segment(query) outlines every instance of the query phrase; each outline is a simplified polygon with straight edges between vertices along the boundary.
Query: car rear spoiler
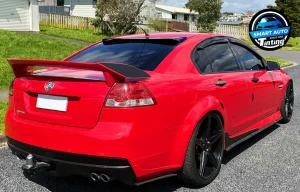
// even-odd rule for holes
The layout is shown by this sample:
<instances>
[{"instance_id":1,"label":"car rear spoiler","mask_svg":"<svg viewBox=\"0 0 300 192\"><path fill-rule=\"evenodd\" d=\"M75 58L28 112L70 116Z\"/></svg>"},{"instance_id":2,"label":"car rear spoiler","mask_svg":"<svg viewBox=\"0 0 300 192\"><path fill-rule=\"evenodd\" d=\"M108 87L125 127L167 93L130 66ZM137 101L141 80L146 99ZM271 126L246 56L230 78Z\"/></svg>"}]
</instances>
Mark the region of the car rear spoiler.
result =
<instances>
[{"instance_id":1,"label":"car rear spoiler","mask_svg":"<svg viewBox=\"0 0 300 192\"><path fill-rule=\"evenodd\" d=\"M21 77L25 77L34 75L33 72L28 71L29 67L41 67L60 68L64 68L79 69L88 70L99 71L103 72L106 82L111 87L115 82L136 81L145 79L150 78L150 75L144 71L131 65L114 63L95 63L73 62L64 61L50 60L43 60L21 59L9 58L7 60L11 67L14 73L17 78Z\"/></svg>"}]
</instances>

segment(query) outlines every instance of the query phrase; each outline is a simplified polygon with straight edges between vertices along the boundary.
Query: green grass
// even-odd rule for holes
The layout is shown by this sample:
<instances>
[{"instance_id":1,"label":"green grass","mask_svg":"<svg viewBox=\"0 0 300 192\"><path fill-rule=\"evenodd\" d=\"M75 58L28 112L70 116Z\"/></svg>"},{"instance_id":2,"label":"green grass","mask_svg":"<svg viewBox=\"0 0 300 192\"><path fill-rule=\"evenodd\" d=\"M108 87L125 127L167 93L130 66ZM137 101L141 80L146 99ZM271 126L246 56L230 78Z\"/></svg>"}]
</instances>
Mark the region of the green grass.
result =
<instances>
[{"instance_id":1,"label":"green grass","mask_svg":"<svg viewBox=\"0 0 300 192\"><path fill-rule=\"evenodd\" d=\"M285 51L300 51L300 37L295 37L297 38L290 38L288 42L285 46L280 49L280 50ZM240 39L249 45L254 45L250 38L246 38L248 39Z\"/></svg>"},{"instance_id":2,"label":"green grass","mask_svg":"<svg viewBox=\"0 0 300 192\"><path fill-rule=\"evenodd\" d=\"M13 73L9 65L6 60L8 58L20 58L41 59L45 59L60 60L65 58L71 54L79 50L84 47L83 45L73 44L66 42L66 41L50 39L38 36L26 34L19 34L2 30L0 30L0 89L8 89L8 88L13 77Z\"/></svg>"},{"instance_id":3,"label":"green grass","mask_svg":"<svg viewBox=\"0 0 300 192\"><path fill-rule=\"evenodd\" d=\"M244 39L245 38L240 39L249 45L254 45L250 38Z\"/></svg>"},{"instance_id":4,"label":"green grass","mask_svg":"<svg viewBox=\"0 0 300 192\"><path fill-rule=\"evenodd\" d=\"M290 65L292 62L280 59L272 57L266 57L264 58L268 61L273 61L279 63L281 67L284 67Z\"/></svg>"},{"instance_id":5,"label":"green grass","mask_svg":"<svg viewBox=\"0 0 300 192\"><path fill-rule=\"evenodd\" d=\"M4 119L8 105L8 101L4 100L3 100L1 101L0 102L0 134L3 134L4 132Z\"/></svg>"},{"instance_id":6,"label":"green grass","mask_svg":"<svg viewBox=\"0 0 300 192\"><path fill-rule=\"evenodd\" d=\"M72 29L58 28L45 26L41 25L40 28L40 33L53 36L66 38L70 39L79 40L87 42L92 42L92 43L101 41L103 38L107 38L108 36L100 34L96 34L93 30L80 30Z\"/></svg>"},{"instance_id":7,"label":"green grass","mask_svg":"<svg viewBox=\"0 0 300 192\"><path fill-rule=\"evenodd\" d=\"M282 48L279 50L284 50L299 51L300 49L300 37L295 37L297 38L290 38L287 44Z\"/></svg>"}]
</instances>

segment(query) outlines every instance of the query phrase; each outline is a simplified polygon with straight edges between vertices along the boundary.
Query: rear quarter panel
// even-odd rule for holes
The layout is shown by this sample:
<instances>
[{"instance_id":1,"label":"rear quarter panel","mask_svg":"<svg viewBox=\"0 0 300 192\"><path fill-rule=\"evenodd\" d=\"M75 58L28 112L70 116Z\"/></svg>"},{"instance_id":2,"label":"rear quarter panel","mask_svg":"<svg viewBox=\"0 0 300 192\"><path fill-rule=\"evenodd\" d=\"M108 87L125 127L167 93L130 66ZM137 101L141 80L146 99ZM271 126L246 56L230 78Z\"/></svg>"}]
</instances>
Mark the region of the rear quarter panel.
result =
<instances>
[{"instance_id":1,"label":"rear quarter panel","mask_svg":"<svg viewBox=\"0 0 300 192\"><path fill-rule=\"evenodd\" d=\"M149 118L153 118L153 121L158 121L158 127L153 127L147 134L151 133L154 138L156 137L154 146L156 145L155 150L159 149L159 152L167 154L165 158L166 160L167 158L166 165L175 165L179 167L182 166L187 148L191 137L196 126L200 121L208 112L213 111L219 112L224 120L225 129L227 123L226 116L218 99L213 95L214 87L209 79L206 79L198 73L194 75L179 75L175 77L163 75L155 81L147 82L147 86L154 95L157 105L156 113L149 114ZM162 129L165 130L163 136L156 134L161 133ZM150 144L149 146L145 146L145 148L151 148ZM163 82L160 78L165 80Z\"/></svg>"}]
</instances>

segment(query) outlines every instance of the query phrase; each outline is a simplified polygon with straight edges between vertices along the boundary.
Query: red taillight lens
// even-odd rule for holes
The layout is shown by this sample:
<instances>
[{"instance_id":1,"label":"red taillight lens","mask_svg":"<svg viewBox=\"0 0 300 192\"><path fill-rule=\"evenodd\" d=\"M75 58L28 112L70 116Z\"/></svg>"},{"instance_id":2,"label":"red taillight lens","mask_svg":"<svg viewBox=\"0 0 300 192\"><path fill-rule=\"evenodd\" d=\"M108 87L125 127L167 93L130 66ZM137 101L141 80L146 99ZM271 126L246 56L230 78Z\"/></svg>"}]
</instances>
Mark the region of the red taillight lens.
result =
<instances>
[{"instance_id":1,"label":"red taillight lens","mask_svg":"<svg viewBox=\"0 0 300 192\"><path fill-rule=\"evenodd\" d=\"M13 86L15 79L13 79L10 85L9 90L9 96L13 96Z\"/></svg>"},{"instance_id":2,"label":"red taillight lens","mask_svg":"<svg viewBox=\"0 0 300 192\"><path fill-rule=\"evenodd\" d=\"M152 95L146 87L142 83L130 82L128 83L116 83L111 89L107 97L105 106L108 107L129 107L144 106L155 105L154 100Z\"/></svg>"}]
</instances>

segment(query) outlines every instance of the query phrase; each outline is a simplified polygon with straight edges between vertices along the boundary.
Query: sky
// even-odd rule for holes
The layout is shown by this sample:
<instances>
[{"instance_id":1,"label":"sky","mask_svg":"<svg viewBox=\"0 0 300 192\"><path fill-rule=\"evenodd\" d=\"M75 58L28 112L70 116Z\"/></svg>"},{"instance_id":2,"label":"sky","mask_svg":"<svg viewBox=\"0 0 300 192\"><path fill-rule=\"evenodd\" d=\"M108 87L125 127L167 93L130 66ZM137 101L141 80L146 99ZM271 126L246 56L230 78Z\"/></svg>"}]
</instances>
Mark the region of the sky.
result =
<instances>
[{"instance_id":1,"label":"sky","mask_svg":"<svg viewBox=\"0 0 300 192\"><path fill-rule=\"evenodd\" d=\"M267 7L265 6L271 4L275 5L275 0L223 0L223 5L222 12L234 12L245 13L248 11L253 11L255 12L263 9ZM170 6L184 7L188 0L167 0L165 4L172 5Z\"/></svg>"}]
</instances>

